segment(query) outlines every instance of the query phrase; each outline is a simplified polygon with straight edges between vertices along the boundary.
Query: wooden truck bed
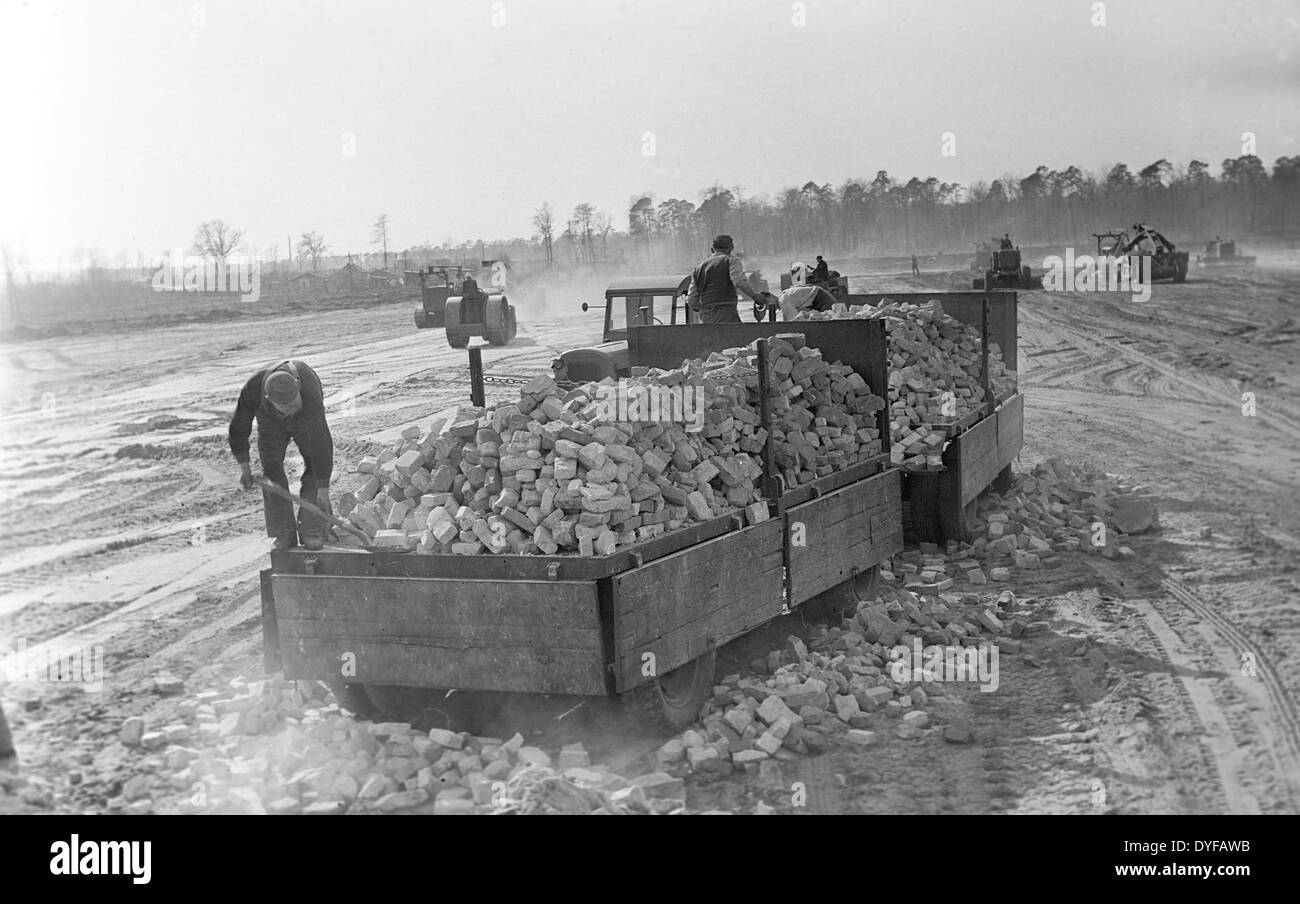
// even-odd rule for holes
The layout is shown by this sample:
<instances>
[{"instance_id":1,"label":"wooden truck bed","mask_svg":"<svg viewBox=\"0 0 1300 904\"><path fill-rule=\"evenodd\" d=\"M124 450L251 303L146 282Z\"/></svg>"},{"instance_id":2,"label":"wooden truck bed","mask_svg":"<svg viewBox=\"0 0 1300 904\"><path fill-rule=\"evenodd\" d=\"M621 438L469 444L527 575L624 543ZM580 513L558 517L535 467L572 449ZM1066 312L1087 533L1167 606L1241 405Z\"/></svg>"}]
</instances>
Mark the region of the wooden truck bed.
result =
<instances>
[{"instance_id":1,"label":"wooden truck bed","mask_svg":"<svg viewBox=\"0 0 1300 904\"><path fill-rule=\"evenodd\" d=\"M669 533L604 556L458 556L299 549L272 552L272 567L262 573L264 630L268 671L282 667L287 678L328 680L340 677L344 661L355 663L350 679L369 684L586 695L621 694L651 680L642 674L644 654L654 654L656 674L666 674L832 587L882 563L902 548L901 472L888 466L886 453L769 499L771 519L748 527L734 513ZM683 359L793 329L794 324L757 324L748 339L732 325L634 328L630 342L633 365L676 367ZM885 396L883 323L857 321L847 330L798 328L828 358L854 365L878 395ZM663 348L652 342L638 350L637 336L665 333Z\"/></svg>"},{"instance_id":2,"label":"wooden truck bed","mask_svg":"<svg viewBox=\"0 0 1300 904\"><path fill-rule=\"evenodd\" d=\"M287 678L337 679L346 654L352 654L356 680L368 683L483 690L595 695L623 693L647 681L641 669L644 654L652 653L660 675L775 618L787 602L792 609L858 573L865 573L902 549L900 471L889 467L835 488L839 474L803 489L811 496L767 521L737 529L645 561L637 547L608 557L478 556L433 556L355 551L276 551L262 581L268 669L283 667ZM511 566L509 578L476 574L481 559L499 559ZM786 545L796 533L805 542L787 549Z\"/></svg>"},{"instance_id":3,"label":"wooden truck bed","mask_svg":"<svg viewBox=\"0 0 1300 904\"><path fill-rule=\"evenodd\" d=\"M1005 489L1010 483L1010 466L1023 446L1023 395L1015 390L993 400L991 405L950 426L950 440L943 454L943 471L905 471L904 493L910 512L907 535L913 541L940 542L969 539L973 501L988 488ZM852 296L852 302L875 305L886 299L904 303L918 303L938 298L945 313L982 331L986 341L998 345L1007 369L1018 370L1018 293L1006 291L978 292L890 293ZM988 305L987 325L983 324L985 301Z\"/></svg>"}]
</instances>

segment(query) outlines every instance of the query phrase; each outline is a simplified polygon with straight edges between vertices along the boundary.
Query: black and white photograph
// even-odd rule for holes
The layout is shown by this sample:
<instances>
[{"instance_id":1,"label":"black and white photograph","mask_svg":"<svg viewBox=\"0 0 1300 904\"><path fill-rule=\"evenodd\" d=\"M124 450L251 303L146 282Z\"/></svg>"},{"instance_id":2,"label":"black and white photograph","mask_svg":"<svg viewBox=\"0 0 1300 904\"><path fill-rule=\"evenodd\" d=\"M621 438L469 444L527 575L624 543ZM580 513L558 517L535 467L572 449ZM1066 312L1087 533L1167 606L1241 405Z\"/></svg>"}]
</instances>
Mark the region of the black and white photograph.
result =
<instances>
[{"instance_id":1,"label":"black and white photograph","mask_svg":"<svg viewBox=\"0 0 1300 904\"><path fill-rule=\"evenodd\" d=\"M85 816L459 815L1240 816L1300 813L1300 3L1295 0L105 0L0 0L0 499L0 815L69 817L34 872L150 883L149 846L109 851L115 832L162 841L151 820L87 825ZM1123 832L1088 868L1102 876L1250 877L1250 837L1237 822L1149 832L1074 819L1067 830Z\"/></svg>"}]
</instances>

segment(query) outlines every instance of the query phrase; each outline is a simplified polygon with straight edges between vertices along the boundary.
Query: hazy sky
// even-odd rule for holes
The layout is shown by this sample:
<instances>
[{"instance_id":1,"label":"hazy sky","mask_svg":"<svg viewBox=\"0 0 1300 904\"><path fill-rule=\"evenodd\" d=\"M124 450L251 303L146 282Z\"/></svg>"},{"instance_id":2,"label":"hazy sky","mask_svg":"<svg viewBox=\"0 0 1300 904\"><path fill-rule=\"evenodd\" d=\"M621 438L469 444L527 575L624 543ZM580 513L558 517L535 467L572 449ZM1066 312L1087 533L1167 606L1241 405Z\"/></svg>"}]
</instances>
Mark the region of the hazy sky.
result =
<instances>
[{"instance_id":1,"label":"hazy sky","mask_svg":"<svg viewBox=\"0 0 1300 904\"><path fill-rule=\"evenodd\" d=\"M562 219L583 200L613 213L621 230L634 192L691 199L715 180L757 195L810 180L835 182L885 169L897 177L930 176L963 183L1074 163L1088 169L1122 160L1137 168L1163 156L1180 165L1195 156L1214 164L1242 152L1242 132L1254 132L1265 163L1300 152L1300 1L1108 0L1101 28L1093 0L805 0L501 0L438 0L434 2L153 1L46 3L0 0L0 75L5 95L0 160L0 237L23 248L36 269L69 262L75 248L100 248L107 258L188 245L200 220L222 218L243 228L258 249L319 229L335 250L369 250L370 225L381 211L392 217L390 250L425 241L530 235L532 210L549 200ZM955 134L956 156L941 155L944 132Z\"/></svg>"}]
</instances>

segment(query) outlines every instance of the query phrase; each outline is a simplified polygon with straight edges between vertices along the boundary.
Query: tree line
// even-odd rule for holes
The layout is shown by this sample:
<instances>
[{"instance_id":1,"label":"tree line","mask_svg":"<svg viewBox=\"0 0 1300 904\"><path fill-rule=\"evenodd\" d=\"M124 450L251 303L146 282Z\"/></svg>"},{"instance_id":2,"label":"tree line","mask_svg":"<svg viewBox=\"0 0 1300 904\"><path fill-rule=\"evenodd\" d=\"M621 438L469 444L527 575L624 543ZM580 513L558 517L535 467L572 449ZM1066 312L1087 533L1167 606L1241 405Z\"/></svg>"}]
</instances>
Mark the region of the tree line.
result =
<instances>
[{"instance_id":1,"label":"tree line","mask_svg":"<svg viewBox=\"0 0 1300 904\"><path fill-rule=\"evenodd\" d=\"M929 178L898 179L881 169L872 179L854 178L838 186L812 181L765 196L746 197L741 189L717 184L699 192L698 201L643 193L630 199L625 232L611 230L610 217L586 204L578 205L565 223L559 223L547 203L534 215L535 238L548 262L583 263L609 259L611 252L629 264L667 266L698 258L713 234L732 233L738 248L750 255L804 254L813 251L864 254L908 254L966 250L1008 232L1026 244L1092 244L1091 234L1141 221L1184 243L1222 236L1293 232L1300 227L1300 156L1279 158L1270 172L1256 155L1225 159L1217 176L1199 159L1178 167L1163 158L1136 170L1121 162L1092 173L1074 165L1057 170L1041 165L1025 177L1011 175L967 186Z\"/></svg>"}]
</instances>

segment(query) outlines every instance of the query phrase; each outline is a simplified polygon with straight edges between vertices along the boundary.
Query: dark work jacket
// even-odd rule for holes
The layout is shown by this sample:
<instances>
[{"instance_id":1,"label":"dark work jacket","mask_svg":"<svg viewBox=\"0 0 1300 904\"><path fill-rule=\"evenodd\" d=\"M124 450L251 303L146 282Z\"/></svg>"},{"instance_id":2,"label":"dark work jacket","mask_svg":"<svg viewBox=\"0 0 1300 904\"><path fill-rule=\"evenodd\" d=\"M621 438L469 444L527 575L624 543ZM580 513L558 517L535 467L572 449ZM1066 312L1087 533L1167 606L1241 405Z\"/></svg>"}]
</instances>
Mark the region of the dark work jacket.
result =
<instances>
[{"instance_id":1,"label":"dark work jacket","mask_svg":"<svg viewBox=\"0 0 1300 904\"><path fill-rule=\"evenodd\" d=\"M699 264L694 273L694 280L699 292L701 309L719 305L737 305L737 290L730 276L730 255L716 252Z\"/></svg>"},{"instance_id":2,"label":"dark work jacket","mask_svg":"<svg viewBox=\"0 0 1300 904\"><path fill-rule=\"evenodd\" d=\"M282 417L264 398L264 381L267 375L276 370L287 370L286 361L261 369L250 378L241 392L229 429L229 446L237 461L241 463L249 462L249 438L255 417L261 437L293 438L307 461L332 462L332 440L326 421L322 387L318 376L314 370L301 361L294 361L299 376L302 409L290 418Z\"/></svg>"}]
</instances>

